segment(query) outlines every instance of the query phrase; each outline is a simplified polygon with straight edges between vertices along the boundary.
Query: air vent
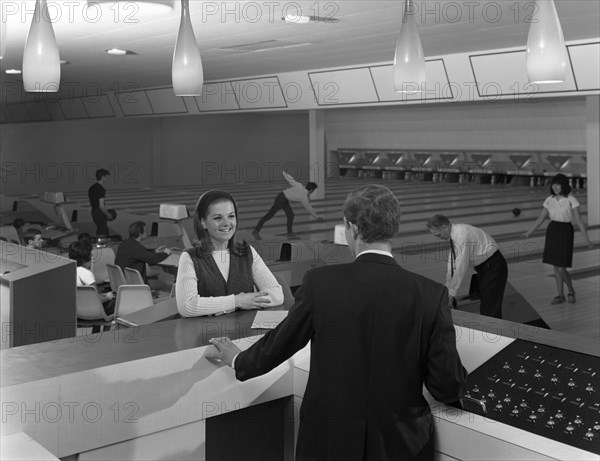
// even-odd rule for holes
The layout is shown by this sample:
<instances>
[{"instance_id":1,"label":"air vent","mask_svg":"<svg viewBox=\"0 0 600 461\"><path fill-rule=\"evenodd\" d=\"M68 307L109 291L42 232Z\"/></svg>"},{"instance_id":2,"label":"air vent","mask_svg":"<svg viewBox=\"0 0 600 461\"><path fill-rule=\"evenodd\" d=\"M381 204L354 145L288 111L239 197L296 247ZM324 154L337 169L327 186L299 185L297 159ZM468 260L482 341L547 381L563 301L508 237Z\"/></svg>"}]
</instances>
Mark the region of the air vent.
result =
<instances>
[{"instance_id":1,"label":"air vent","mask_svg":"<svg viewBox=\"0 0 600 461\"><path fill-rule=\"evenodd\" d=\"M274 49L278 49L295 47L308 45L312 44L308 42L302 43L298 43L288 42L277 40L269 40L265 41L245 44L221 48L219 50L223 51L238 52L253 52L264 51Z\"/></svg>"}]
</instances>

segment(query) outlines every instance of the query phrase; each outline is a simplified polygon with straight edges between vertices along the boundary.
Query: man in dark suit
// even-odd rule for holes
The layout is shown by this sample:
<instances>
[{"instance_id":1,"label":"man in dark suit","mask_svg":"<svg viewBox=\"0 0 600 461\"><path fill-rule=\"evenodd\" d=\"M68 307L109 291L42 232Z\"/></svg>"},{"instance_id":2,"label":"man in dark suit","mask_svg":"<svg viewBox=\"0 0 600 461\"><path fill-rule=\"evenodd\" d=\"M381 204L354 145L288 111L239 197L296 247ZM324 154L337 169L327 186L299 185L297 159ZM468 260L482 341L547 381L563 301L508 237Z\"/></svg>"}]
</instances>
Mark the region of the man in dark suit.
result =
<instances>
[{"instance_id":1,"label":"man in dark suit","mask_svg":"<svg viewBox=\"0 0 600 461\"><path fill-rule=\"evenodd\" d=\"M346 239L355 261L351 263L319 267L307 272L286 319L247 350L243 352L227 338L216 338L210 341L215 347L207 351L207 357L221 360L235 369L237 380L246 380L266 373L287 359L311 341L310 374L301 409L296 460L386 460L433 459L433 418L422 391L423 383L437 400L448 403L459 400L464 392L466 373L456 350L455 333L447 300L448 294L445 286L402 269L391 254L391 239L398 231L400 215L399 202L390 190L381 185L367 185L357 189L350 194L343 207Z\"/></svg>"}]
</instances>

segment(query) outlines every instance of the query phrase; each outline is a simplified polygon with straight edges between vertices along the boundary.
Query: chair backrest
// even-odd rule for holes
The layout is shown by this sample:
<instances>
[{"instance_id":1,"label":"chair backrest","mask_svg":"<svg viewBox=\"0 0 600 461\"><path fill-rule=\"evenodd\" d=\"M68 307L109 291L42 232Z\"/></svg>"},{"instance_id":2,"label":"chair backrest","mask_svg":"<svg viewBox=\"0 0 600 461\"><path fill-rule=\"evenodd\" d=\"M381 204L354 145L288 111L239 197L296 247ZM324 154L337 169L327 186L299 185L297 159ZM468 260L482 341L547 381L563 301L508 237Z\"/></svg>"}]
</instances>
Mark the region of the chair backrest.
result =
<instances>
[{"instance_id":1,"label":"chair backrest","mask_svg":"<svg viewBox=\"0 0 600 461\"><path fill-rule=\"evenodd\" d=\"M123 271L121 267L114 264L106 264L106 266L108 273L111 290L118 293L118 288L122 285L126 285L127 283Z\"/></svg>"},{"instance_id":2,"label":"chair backrest","mask_svg":"<svg viewBox=\"0 0 600 461\"><path fill-rule=\"evenodd\" d=\"M127 315L147 307L155 305L150 287L147 285L122 285L118 288L115 309L115 316L122 316Z\"/></svg>"},{"instance_id":3,"label":"chair backrest","mask_svg":"<svg viewBox=\"0 0 600 461\"><path fill-rule=\"evenodd\" d=\"M107 316L105 312L99 295L95 286L76 286L76 313L78 319L87 320L98 320L111 321L114 316Z\"/></svg>"},{"instance_id":4,"label":"chair backrest","mask_svg":"<svg viewBox=\"0 0 600 461\"><path fill-rule=\"evenodd\" d=\"M0 236L4 237L8 241L15 244L20 245L21 243L17 231L13 225L12 224L10 225L1 226L0 229Z\"/></svg>"},{"instance_id":5,"label":"chair backrest","mask_svg":"<svg viewBox=\"0 0 600 461\"><path fill-rule=\"evenodd\" d=\"M285 271L286 272L274 272L273 274L280 285L281 285L284 298L284 302L295 299L290 288L289 278L291 278L291 271ZM289 273L289 275L286 273L287 272Z\"/></svg>"},{"instance_id":6,"label":"chair backrest","mask_svg":"<svg viewBox=\"0 0 600 461\"><path fill-rule=\"evenodd\" d=\"M107 264L114 264L115 258L115 253L113 249L109 247L105 247L101 248L92 248L92 252L91 269L94 274L97 283L104 283L109 281L109 275L107 269Z\"/></svg>"},{"instance_id":7,"label":"chair backrest","mask_svg":"<svg viewBox=\"0 0 600 461\"><path fill-rule=\"evenodd\" d=\"M126 267L124 270L125 279L128 285L141 285L145 284L141 274L138 270L132 268Z\"/></svg>"}]
</instances>

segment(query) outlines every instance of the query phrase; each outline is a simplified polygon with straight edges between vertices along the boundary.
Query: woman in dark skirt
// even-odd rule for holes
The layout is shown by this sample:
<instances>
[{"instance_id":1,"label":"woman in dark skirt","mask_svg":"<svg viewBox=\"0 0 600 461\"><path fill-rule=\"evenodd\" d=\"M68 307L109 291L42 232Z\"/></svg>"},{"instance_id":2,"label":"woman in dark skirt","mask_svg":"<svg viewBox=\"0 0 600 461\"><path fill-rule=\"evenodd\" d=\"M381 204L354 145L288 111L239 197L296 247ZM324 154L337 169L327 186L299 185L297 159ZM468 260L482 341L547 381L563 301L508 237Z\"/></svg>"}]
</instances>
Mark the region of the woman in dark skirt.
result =
<instances>
[{"instance_id":1,"label":"woman in dark skirt","mask_svg":"<svg viewBox=\"0 0 600 461\"><path fill-rule=\"evenodd\" d=\"M541 213L531 229L522 235L527 239L544 221L548 216L551 221L547 228L542 262L553 265L558 294L550 303L554 305L563 303L567 301L572 304L576 302L575 293L570 275L566 268L572 267L572 261L574 241L574 232L572 221L576 223L590 248L594 247L588 237L584 223L579 212L579 201L570 193L571 189L567 176L558 173L552 180L550 188L551 195L545 199ZM568 290L567 297L564 296L564 284Z\"/></svg>"}]
</instances>

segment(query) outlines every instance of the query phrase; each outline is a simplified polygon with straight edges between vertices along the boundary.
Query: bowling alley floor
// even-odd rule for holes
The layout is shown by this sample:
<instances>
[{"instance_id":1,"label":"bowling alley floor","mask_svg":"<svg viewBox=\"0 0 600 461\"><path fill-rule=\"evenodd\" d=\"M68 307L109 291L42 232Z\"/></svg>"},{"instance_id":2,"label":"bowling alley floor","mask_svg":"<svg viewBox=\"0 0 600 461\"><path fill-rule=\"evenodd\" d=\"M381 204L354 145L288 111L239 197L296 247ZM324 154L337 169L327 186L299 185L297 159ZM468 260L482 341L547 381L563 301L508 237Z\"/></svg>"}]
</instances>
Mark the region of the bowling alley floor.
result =
<instances>
[{"instance_id":1,"label":"bowling alley floor","mask_svg":"<svg viewBox=\"0 0 600 461\"><path fill-rule=\"evenodd\" d=\"M555 330L600 339L600 249L600 226L595 226L587 230L595 249L587 249L578 228L575 232L575 253L572 271L577 298L576 304L551 305L550 301L556 296L552 267L541 262L546 222L526 242L520 235L530 228L540 212L543 200L548 194L548 188L531 188L527 186L442 183L412 181L345 178L333 178L326 181L324 199L313 199L313 205L319 215L326 219L323 223L314 222L300 204L292 203L295 214L294 231L304 242L333 246L333 228L342 222L341 209L347 194L357 186L371 182L383 184L390 188L400 200L403 212L400 233L392 242L394 253L399 263L407 269L443 283L445 279L447 252L425 227L426 220L435 213L445 214L454 222L468 223L484 229L496 239L509 265L509 278L503 307L505 319L551 328ZM107 188L107 203L125 217L127 210L149 223L158 220L159 203L183 203L192 211L198 197L208 189L219 188L231 193L237 201L239 214L239 234L253 245L266 247L286 241L285 215L281 211L263 227L261 241L256 241L250 232L255 224L270 207L275 197L287 184L281 181L267 183L208 185L189 185L132 189ZM93 231L86 191L69 191L69 202L78 204L80 221L74 224L79 231ZM349 259L348 248L338 247L334 258L328 258L327 264ZM576 190L575 195L581 203L582 216L587 220L587 198L585 190ZM460 309L478 312L479 301L461 301ZM459 297L468 295L470 272L459 292ZM2 213L6 224L13 213L7 210ZM29 212L25 202L17 213ZM517 217L513 212L514 208L520 209ZM4 197L11 200L17 197Z\"/></svg>"}]
</instances>

